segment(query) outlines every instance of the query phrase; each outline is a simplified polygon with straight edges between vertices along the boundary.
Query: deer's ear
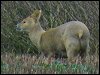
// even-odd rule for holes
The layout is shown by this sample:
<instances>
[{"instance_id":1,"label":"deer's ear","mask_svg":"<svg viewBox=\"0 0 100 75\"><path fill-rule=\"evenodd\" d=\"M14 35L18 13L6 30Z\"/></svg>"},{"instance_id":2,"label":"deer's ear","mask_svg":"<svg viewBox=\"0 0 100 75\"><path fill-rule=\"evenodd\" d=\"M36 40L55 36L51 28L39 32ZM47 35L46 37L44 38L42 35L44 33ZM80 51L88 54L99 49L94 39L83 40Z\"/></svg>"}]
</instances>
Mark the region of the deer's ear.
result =
<instances>
[{"instance_id":1,"label":"deer's ear","mask_svg":"<svg viewBox=\"0 0 100 75\"><path fill-rule=\"evenodd\" d=\"M41 10L35 10L34 13L29 17L31 17L36 21L38 21L40 19L41 15Z\"/></svg>"}]
</instances>

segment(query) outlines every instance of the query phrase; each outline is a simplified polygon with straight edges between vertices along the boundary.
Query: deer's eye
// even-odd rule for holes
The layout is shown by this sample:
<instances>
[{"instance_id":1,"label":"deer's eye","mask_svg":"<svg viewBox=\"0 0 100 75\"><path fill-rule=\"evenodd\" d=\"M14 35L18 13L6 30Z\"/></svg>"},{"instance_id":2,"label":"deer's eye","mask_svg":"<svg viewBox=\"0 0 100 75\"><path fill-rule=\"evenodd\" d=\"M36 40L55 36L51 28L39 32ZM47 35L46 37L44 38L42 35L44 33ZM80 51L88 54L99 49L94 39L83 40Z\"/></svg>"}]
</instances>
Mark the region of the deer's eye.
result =
<instances>
[{"instance_id":1,"label":"deer's eye","mask_svg":"<svg viewBox=\"0 0 100 75\"><path fill-rule=\"evenodd\" d=\"M22 23L27 23L25 21Z\"/></svg>"}]
</instances>

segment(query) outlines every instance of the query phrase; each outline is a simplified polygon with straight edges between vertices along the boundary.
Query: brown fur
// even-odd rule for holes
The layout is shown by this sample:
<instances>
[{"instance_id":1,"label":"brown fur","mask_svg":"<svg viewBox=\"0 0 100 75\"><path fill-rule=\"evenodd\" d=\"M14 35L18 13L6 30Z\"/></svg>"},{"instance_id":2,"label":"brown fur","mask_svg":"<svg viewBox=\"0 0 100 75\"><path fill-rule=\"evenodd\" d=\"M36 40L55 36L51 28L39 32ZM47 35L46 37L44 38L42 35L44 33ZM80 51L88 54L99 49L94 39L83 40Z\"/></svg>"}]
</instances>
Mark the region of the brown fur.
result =
<instances>
[{"instance_id":1,"label":"brown fur","mask_svg":"<svg viewBox=\"0 0 100 75\"><path fill-rule=\"evenodd\" d=\"M71 21L62 25L59 26L55 28L50 29L46 31L44 31L40 25L39 21L41 14L41 10L35 10L35 11L32 15L25 19L20 23L17 25L19 29L27 31L29 35L29 37L33 43L35 45L40 49L42 50L44 54L50 56L50 57L55 54L61 55L65 55L68 56L68 59L71 60L75 59L75 56L76 58L79 53L82 58L88 49L89 51L89 40L90 34L88 29L85 24L81 23L83 22L75 21Z\"/></svg>"}]
</instances>

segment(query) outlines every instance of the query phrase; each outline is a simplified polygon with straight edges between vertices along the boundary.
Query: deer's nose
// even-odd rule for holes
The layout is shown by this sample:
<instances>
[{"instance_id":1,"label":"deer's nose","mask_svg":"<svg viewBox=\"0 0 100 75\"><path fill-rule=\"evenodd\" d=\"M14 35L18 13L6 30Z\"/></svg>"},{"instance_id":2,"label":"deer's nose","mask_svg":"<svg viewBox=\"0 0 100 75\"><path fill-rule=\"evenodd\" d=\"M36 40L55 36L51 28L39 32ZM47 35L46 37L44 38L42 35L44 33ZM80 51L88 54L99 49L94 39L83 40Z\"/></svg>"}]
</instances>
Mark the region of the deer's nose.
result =
<instances>
[{"instance_id":1,"label":"deer's nose","mask_svg":"<svg viewBox=\"0 0 100 75\"><path fill-rule=\"evenodd\" d=\"M20 27L19 24L20 26L19 22L16 26L16 30L19 31L22 29Z\"/></svg>"}]
</instances>

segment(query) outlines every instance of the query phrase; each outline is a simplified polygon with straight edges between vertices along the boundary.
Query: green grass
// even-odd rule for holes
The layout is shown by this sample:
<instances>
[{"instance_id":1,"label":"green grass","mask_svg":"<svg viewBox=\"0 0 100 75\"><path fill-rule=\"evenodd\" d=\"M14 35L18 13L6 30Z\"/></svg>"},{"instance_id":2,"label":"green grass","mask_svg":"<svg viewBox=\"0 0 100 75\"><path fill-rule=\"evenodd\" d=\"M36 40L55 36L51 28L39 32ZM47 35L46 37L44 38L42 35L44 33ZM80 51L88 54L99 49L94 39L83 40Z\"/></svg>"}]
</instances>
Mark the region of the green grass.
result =
<instances>
[{"instance_id":1,"label":"green grass","mask_svg":"<svg viewBox=\"0 0 100 75\"><path fill-rule=\"evenodd\" d=\"M30 73L34 74L35 73L53 73L61 74L59 73L76 74L82 74L86 73L93 74L98 74L99 72L99 30L99 1L1 1L1 62L1 73L4 74L10 73L15 74ZM61 60L60 59L60 63L56 62L55 61L57 60L53 60L53 62L49 64L45 64L44 61L47 61L48 58L42 58L43 60L39 59L41 58L36 58L35 54L36 55L40 55L39 54L41 50L39 50L33 45L28 36L26 32L22 32L16 31L16 27L17 23L21 22L23 19L27 17L33 13L35 9L41 9L42 11L42 15L40 19L41 26L42 26L44 30L48 30L49 28L53 28L70 21L77 20L78 20L86 24L87 27L89 28L91 36L90 41L90 48L89 56L83 60L85 60L85 62L79 61L75 63L66 62L68 61L65 58L66 64L67 65L62 64L61 62L65 60ZM33 66L36 65L36 67Z\"/></svg>"},{"instance_id":2,"label":"green grass","mask_svg":"<svg viewBox=\"0 0 100 75\"><path fill-rule=\"evenodd\" d=\"M70 73L77 74L77 73L88 74L92 74L96 73L96 69L95 69L88 65L76 64L67 65L61 64L56 64L58 63L54 64L55 63L51 64L36 64L30 65L33 67L29 70L31 70L31 73L28 69L27 71L29 72L26 72L27 74L30 73L30 74L34 73L38 70L41 72L36 72L42 74L48 73L61 74L67 73L68 74L69 69L70 71ZM10 73L10 70L12 70L9 68L13 68L10 66L12 65L6 64L3 63L1 66L2 72L6 70L6 73ZM15 70L11 72L12 73L19 73L19 71L23 70L21 69L25 70L25 68L21 68L22 63L21 65L21 63L17 63L16 66ZM23 73L26 71L22 72ZM50 71L51 69L51 73Z\"/></svg>"},{"instance_id":3,"label":"green grass","mask_svg":"<svg viewBox=\"0 0 100 75\"><path fill-rule=\"evenodd\" d=\"M99 72L98 67L96 67L97 65L96 66L94 62L89 63L91 62L83 63L80 61L74 63L66 62L66 61L68 60L64 59L60 60L54 60L53 58L51 63L47 63L48 61L48 59L44 57L41 57L37 58L36 56L26 55L16 55L12 53L5 53L7 54L2 54L1 57L2 58L1 65L1 73L4 74L52 74L50 73L55 74L98 74ZM94 58L89 61L93 60L96 61L97 64L99 62ZM64 60L65 60L66 60L65 62Z\"/></svg>"}]
</instances>

